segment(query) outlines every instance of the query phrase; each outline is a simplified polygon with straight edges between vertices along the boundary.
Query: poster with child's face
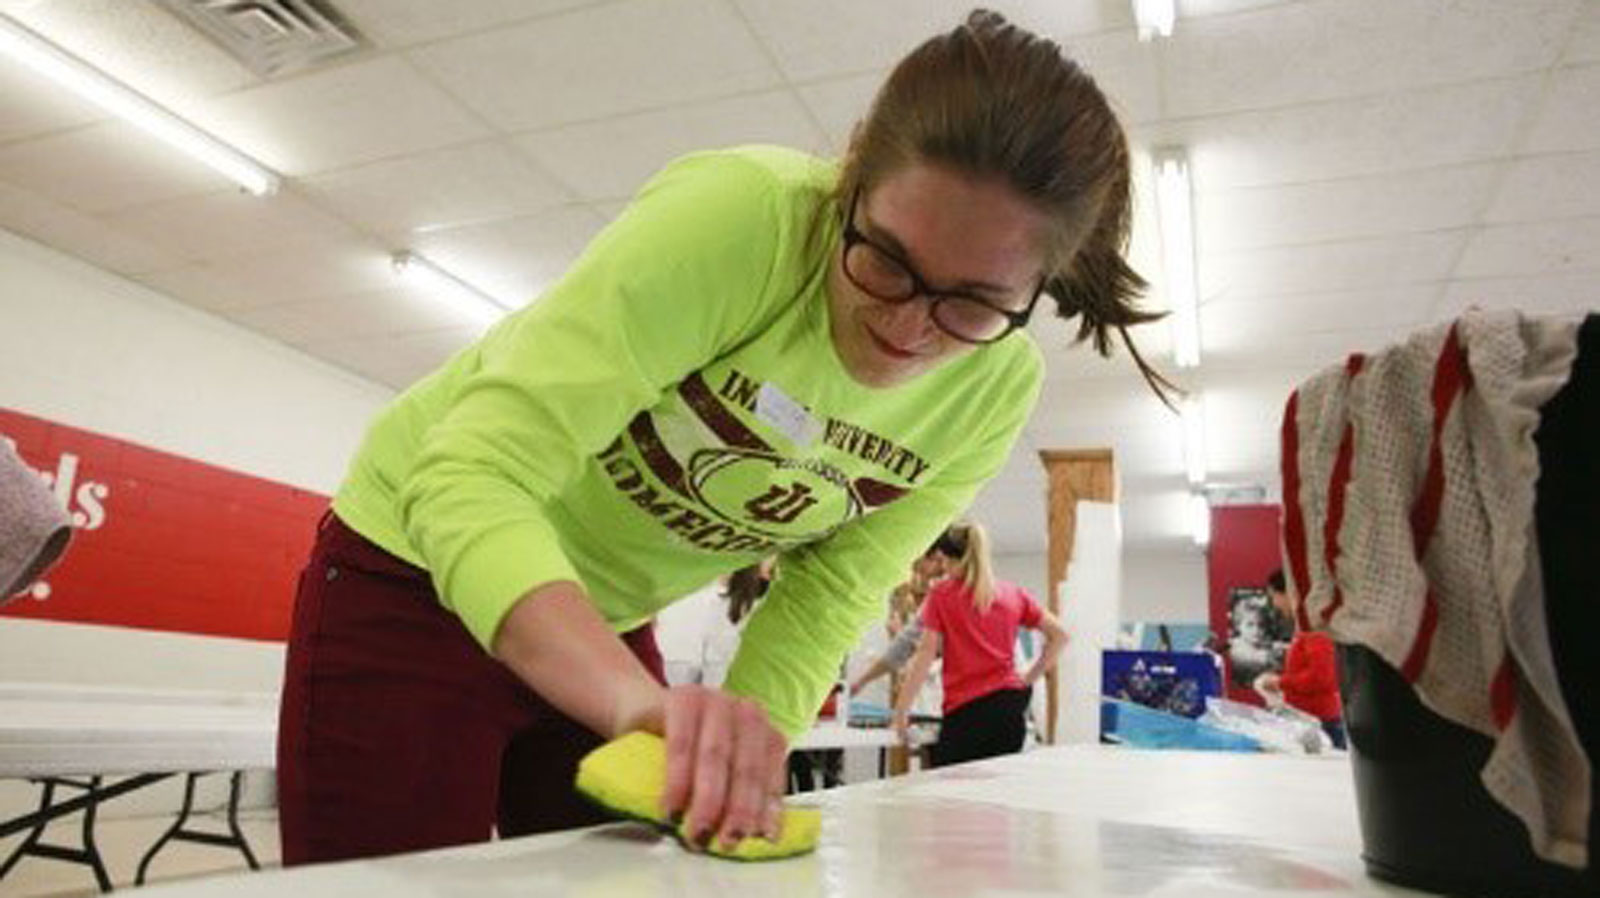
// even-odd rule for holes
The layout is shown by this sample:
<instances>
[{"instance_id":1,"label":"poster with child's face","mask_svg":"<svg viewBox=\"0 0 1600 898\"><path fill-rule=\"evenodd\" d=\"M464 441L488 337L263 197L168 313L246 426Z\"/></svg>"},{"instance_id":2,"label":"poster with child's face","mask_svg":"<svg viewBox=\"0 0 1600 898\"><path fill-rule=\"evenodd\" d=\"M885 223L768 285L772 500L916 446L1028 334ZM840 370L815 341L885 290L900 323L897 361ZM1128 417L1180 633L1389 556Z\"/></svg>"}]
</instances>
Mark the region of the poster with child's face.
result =
<instances>
[{"instance_id":1,"label":"poster with child's face","mask_svg":"<svg viewBox=\"0 0 1600 898\"><path fill-rule=\"evenodd\" d=\"M1292 634L1292 626L1273 606L1266 590L1255 587L1241 588L1235 587L1229 593L1229 634L1228 653L1231 671L1230 681L1236 686L1249 687L1261 673L1281 670L1283 657Z\"/></svg>"}]
</instances>

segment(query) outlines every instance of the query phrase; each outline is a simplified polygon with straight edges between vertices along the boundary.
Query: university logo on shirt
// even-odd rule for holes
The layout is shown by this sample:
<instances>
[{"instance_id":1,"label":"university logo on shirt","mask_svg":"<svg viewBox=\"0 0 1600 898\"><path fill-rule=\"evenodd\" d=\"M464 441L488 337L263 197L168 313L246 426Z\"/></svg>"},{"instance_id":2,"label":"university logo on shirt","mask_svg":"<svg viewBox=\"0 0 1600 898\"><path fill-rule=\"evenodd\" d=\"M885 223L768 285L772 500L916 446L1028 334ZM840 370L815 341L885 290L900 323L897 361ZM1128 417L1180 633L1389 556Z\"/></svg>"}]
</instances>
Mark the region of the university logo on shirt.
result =
<instances>
[{"instance_id":1,"label":"university logo on shirt","mask_svg":"<svg viewBox=\"0 0 1600 898\"><path fill-rule=\"evenodd\" d=\"M732 371L722 389L714 392L699 374L689 376L676 389L682 404L646 410L635 417L622 437L597 457L616 490L672 532L703 550L758 554L821 539L856 518L905 495L907 487L870 477L851 477L837 465L817 457L786 457L742 419L737 409L752 413L758 382ZM929 467L915 453L853 425L829 418L822 431L822 445L875 464L890 475L915 482Z\"/></svg>"},{"instance_id":2,"label":"university logo on shirt","mask_svg":"<svg viewBox=\"0 0 1600 898\"><path fill-rule=\"evenodd\" d=\"M803 542L821 538L861 514L864 505L844 473L831 464L814 460L793 461L771 452L737 448L718 448L697 450L691 458L687 483L691 495L719 518L754 533L785 542Z\"/></svg>"}]
</instances>

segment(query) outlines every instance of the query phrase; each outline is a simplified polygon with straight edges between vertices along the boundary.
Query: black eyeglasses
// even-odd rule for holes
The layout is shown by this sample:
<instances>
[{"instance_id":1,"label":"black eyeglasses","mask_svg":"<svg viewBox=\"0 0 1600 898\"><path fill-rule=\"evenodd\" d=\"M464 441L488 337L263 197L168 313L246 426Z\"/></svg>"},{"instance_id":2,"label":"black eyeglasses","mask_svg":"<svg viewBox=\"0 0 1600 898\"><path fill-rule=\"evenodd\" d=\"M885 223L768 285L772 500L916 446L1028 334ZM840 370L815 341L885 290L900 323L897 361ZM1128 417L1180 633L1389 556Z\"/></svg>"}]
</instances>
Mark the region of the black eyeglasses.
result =
<instances>
[{"instance_id":1,"label":"black eyeglasses","mask_svg":"<svg viewBox=\"0 0 1600 898\"><path fill-rule=\"evenodd\" d=\"M996 342L1027 323L1043 289L1044 279L1040 279L1026 307L1019 311L1005 309L979 297L958 291L935 290L899 255L875 243L855 226L854 215L861 192L858 188L853 195L843 225L842 267L847 278L867 295L881 302L899 304L920 296L929 299L931 318L940 329L955 339L974 344L986 344Z\"/></svg>"}]
</instances>

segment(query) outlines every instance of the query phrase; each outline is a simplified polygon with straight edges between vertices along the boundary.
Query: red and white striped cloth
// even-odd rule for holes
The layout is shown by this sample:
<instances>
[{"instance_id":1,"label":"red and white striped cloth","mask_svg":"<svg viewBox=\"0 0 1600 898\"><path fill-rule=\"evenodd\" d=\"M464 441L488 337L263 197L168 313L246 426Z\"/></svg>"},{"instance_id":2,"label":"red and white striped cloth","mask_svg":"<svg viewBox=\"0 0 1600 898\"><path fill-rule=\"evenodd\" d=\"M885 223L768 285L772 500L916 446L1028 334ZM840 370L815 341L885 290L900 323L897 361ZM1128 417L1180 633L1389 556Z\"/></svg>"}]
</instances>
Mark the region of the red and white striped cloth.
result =
<instances>
[{"instance_id":1,"label":"red and white striped cloth","mask_svg":"<svg viewBox=\"0 0 1600 898\"><path fill-rule=\"evenodd\" d=\"M1363 644L1380 654L1412 683L1422 701L1441 716L1494 738L1495 746L1480 776L1489 793L1527 825L1537 855L1579 869L1587 864L1590 769L1561 696L1546 630L1541 573L1533 514L1539 460L1533 440L1541 406L1566 383L1576 354L1576 322L1529 318L1513 311L1469 312L1456 321L1417 333L1404 343L1369 356L1356 355L1304 382L1288 399L1282 429L1285 552L1300 601L1297 612L1302 628L1327 630L1337 641Z\"/></svg>"}]
</instances>

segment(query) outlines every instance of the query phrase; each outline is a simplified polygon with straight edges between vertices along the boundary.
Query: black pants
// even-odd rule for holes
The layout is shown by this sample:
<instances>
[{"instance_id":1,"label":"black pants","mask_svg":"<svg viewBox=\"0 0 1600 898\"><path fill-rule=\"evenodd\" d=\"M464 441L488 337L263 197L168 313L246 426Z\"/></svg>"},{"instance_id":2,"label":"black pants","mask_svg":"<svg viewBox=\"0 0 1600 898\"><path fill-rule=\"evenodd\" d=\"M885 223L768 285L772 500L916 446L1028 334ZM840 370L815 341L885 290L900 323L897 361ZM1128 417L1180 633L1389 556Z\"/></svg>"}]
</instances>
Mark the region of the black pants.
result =
<instances>
[{"instance_id":1,"label":"black pants","mask_svg":"<svg viewBox=\"0 0 1600 898\"><path fill-rule=\"evenodd\" d=\"M1321 721L1321 727L1328 736L1334 749L1347 750L1347 738L1345 729L1342 719L1330 719Z\"/></svg>"},{"instance_id":2,"label":"black pants","mask_svg":"<svg viewBox=\"0 0 1600 898\"><path fill-rule=\"evenodd\" d=\"M931 767L940 767L1018 752L1022 748L1026 733L1026 714L1032 695L1031 688L998 690L964 704L944 716L938 742L930 748Z\"/></svg>"}]
</instances>

